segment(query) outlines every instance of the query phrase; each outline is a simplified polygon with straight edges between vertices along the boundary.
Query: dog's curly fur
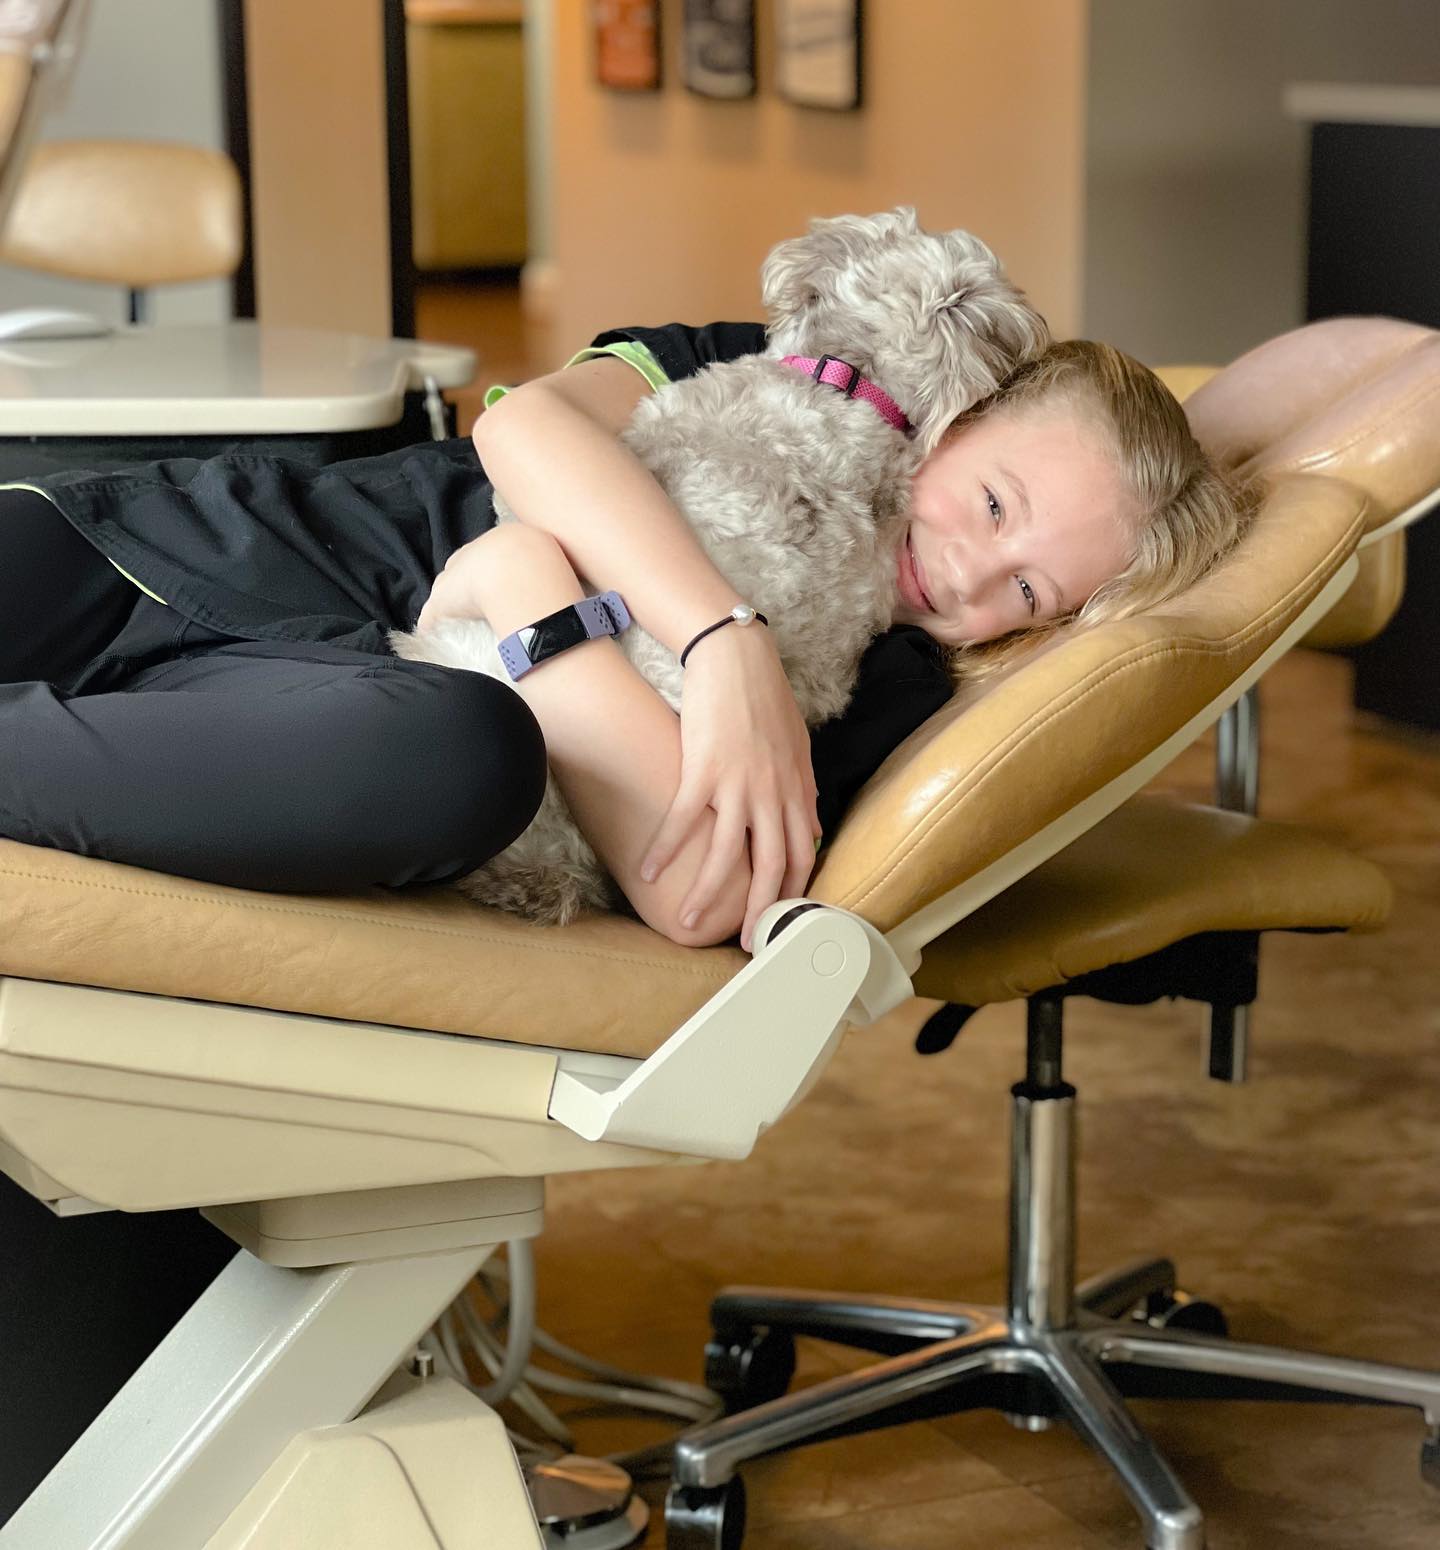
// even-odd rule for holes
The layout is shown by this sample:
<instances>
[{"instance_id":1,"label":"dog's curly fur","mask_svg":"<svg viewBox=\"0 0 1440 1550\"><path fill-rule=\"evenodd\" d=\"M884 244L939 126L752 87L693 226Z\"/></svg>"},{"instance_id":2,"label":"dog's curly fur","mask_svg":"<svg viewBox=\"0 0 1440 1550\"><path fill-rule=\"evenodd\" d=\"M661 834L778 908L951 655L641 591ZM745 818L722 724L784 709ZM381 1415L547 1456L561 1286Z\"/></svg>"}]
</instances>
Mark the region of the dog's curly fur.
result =
<instances>
[{"instance_id":1,"label":"dog's curly fur","mask_svg":"<svg viewBox=\"0 0 1440 1550\"><path fill-rule=\"evenodd\" d=\"M761 267L763 297L769 318L766 351L705 369L642 400L622 436L694 528L714 565L767 620L806 724L814 727L840 714L850 701L863 651L891 622L897 600L896 563L912 475L958 413L993 390L1010 370L1049 343L1044 321L1009 282L990 248L968 232L925 233L909 206L888 213L815 220L806 236L777 244ZM455 885L470 897L545 924L566 924L584 909L633 911L575 823L552 776L536 817L515 843ZM391 631L390 643L398 656L479 671L510 683L485 620L447 618L422 633ZM780 362L784 355L839 356L886 389L910 419L915 434L906 439L864 401L852 399ZM616 639L627 657L674 710L681 705L682 671L676 656L636 622ZM516 520L496 495L497 520Z\"/></svg>"}]
</instances>

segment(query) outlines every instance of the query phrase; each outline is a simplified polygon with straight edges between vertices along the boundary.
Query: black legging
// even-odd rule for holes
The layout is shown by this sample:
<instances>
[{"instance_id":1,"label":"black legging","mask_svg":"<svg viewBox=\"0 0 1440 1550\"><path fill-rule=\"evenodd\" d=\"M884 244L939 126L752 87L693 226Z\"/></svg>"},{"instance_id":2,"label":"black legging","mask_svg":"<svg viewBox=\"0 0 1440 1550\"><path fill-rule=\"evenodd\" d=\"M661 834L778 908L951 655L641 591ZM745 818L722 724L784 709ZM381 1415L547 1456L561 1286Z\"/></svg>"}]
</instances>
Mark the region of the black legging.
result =
<instances>
[{"instance_id":1,"label":"black legging","mask_svg":"<svg viewBox=\"0 0 1440 1550\"><path fill-rule=\"evenodd\" d=\"M259 642L219 637L195 648L183 617L175 614L175 654L126 676L104 692L72 694L67 687L113 639L143 596L41 496L26 491L0 491L0 836L227 885L278 891L319 891L451 881L501 851L529 825L544 794L545 756L540 728L525 702L508 686L479 674L319 643Z\"/></svg>"},{"instance_id":2,"label":"black legging","mask_svg":"<svg viewBox=\"0 0 1440 1550\"><path fill-rule=\"evenodd\" d=\"M255 643L213 636L206 646L175 616L175 658L151 663L101 692L75 694L67 687L115 637L137 606L137 591L38 494L0 490L0 836L234 886L312 891L443 881L471 869L510 843L532 820L543 793L546 763L538 724L522 699L504 684L464 671L326 646ZM236 1246L192 1211L60 1219L0 1175L0 1521L2 1525L233 1254Z\"/></svg>"}]
</instances>

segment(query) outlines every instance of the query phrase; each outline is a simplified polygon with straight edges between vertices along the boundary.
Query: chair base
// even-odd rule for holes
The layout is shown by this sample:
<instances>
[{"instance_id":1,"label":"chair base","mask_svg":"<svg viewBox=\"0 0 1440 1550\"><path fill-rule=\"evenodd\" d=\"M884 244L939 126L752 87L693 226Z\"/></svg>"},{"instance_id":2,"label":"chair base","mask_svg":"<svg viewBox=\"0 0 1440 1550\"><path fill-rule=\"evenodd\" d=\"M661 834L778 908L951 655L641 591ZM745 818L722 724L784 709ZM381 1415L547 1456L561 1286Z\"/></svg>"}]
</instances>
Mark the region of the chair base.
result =
<instances>
[{"instance_id":1,"label":"chair base","mask_svg":"<svg viewBox=\"0 0 1440 1550\"><path fill-rule=\"evenodd\" d=\"M1229 1341L1220 1311L1181 1292L1169 1259L1145 1260L1076 1286L1074 1278L1074 1089L1061 1079L1061 1011L1057 1000L1031 1001L1027 1077L1013 1089L1010 1285L1007 1308L787 1290L730 1289L711 1305L715 1337L707 1351L707 1383L725 1395L731 1415L681 1436L674 1449L674 1483L666 1507L668 1550L738 1550L743 1532L744 1496L736 1471L747 1460L882 1427L982 1408L997 1408L1022 1428L1039 1430L1062 1419L1115 1470L1142 1523L1147 1550L1201 1550L1205 1540L1202 1512L1130 1414L1125 1397L1284 1399L1413 1406L1425 1417L1421 1467L1426 1482L1440 1489L1440 1373ZM798 1334L880 1353L886 1360L787 1395Z\"/></svg>"},{"instance_id":2,"label":"chair base","mask_svg":"<svg viewBox=\"0 0 1440 1550\"><path fill-rule=\"evenodd\" d=\"M1116 1471L1142 1522L1147 1550L1198 1550L1205 1544L1202 1515L1169 1466L1134 1421L1125 1398L1237 1398L1411 1405L1423 1412L1426 1428L1421 1467L1425 1480L1440 1489L1440 1374L1239 1342L1165 1321L1212 1321L1215 1310L1183 1298L1168 1260L1154 1260L1099 1278L1077 1290L1078 1318L1070 1328L1038 1329L1018 1324L1000 1308L785 1290L730 1289L713 1304L712 1377L725 1363L715 1350L743 1351L756 1331L810 1336L861 1349L893 1352L888 1360L729 1416L683 1437L675 1449L675 1488L667 1512L670 1550L731 1550L734 1543L707 1529L742 1462L804 1445L901 1423L982 1408L996 1408L1024 1429L1039 1430L1063 1419ZM741 1380L731 1400L761 1397ZM1123 1317L1102 1316L1118 1304Z\"/></svg>"}]
</instances>

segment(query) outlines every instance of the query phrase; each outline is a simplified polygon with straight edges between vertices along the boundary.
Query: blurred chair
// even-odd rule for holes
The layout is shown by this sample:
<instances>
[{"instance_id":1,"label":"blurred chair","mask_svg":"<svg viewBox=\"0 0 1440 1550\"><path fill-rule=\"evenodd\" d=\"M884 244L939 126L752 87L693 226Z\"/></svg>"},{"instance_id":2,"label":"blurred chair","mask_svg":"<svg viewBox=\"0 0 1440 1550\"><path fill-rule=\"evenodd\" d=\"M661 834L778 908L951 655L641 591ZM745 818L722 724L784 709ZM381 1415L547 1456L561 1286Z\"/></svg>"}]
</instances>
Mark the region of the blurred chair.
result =
<instances>
[{"instance_id":1,"label":"blurred chair","mask_svg":"<svg viewBox=\"0 0 1440 1550\"><path fill-rule=\"evenodd\" d=\"M80 140L45 143L33 149L0 240L0 262L78 280L120 285L128 289L130 322L147 321L146 291L157 285L226 278L235 272L243 253L242 191L239 176L230 158L220 151L190 145L124 140Z\"/></svg>"}]
</instances>

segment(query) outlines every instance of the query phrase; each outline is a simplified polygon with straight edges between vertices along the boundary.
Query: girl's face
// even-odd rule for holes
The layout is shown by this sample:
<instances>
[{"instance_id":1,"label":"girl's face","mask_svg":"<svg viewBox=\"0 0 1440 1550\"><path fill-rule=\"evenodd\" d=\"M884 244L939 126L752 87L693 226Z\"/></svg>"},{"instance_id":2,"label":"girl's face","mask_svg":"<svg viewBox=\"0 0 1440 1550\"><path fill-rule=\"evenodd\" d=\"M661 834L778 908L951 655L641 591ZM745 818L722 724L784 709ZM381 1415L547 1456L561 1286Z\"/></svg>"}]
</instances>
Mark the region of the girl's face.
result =
<instances>
[{"instance_id":1,"label":"girl's face","mask_svg":"<svg viewBox=\"0 0 1440 1550\"><path fill-rule=\"evenodd\" d=\"M910 517L895 556L901 592L893 622L918 625L936 640L951 644L985 641L1075 610L1129 562L1134 505L1091 419L1064 400L994 411L940 443L913 479Z\"/></svg>"}]
</instances>

